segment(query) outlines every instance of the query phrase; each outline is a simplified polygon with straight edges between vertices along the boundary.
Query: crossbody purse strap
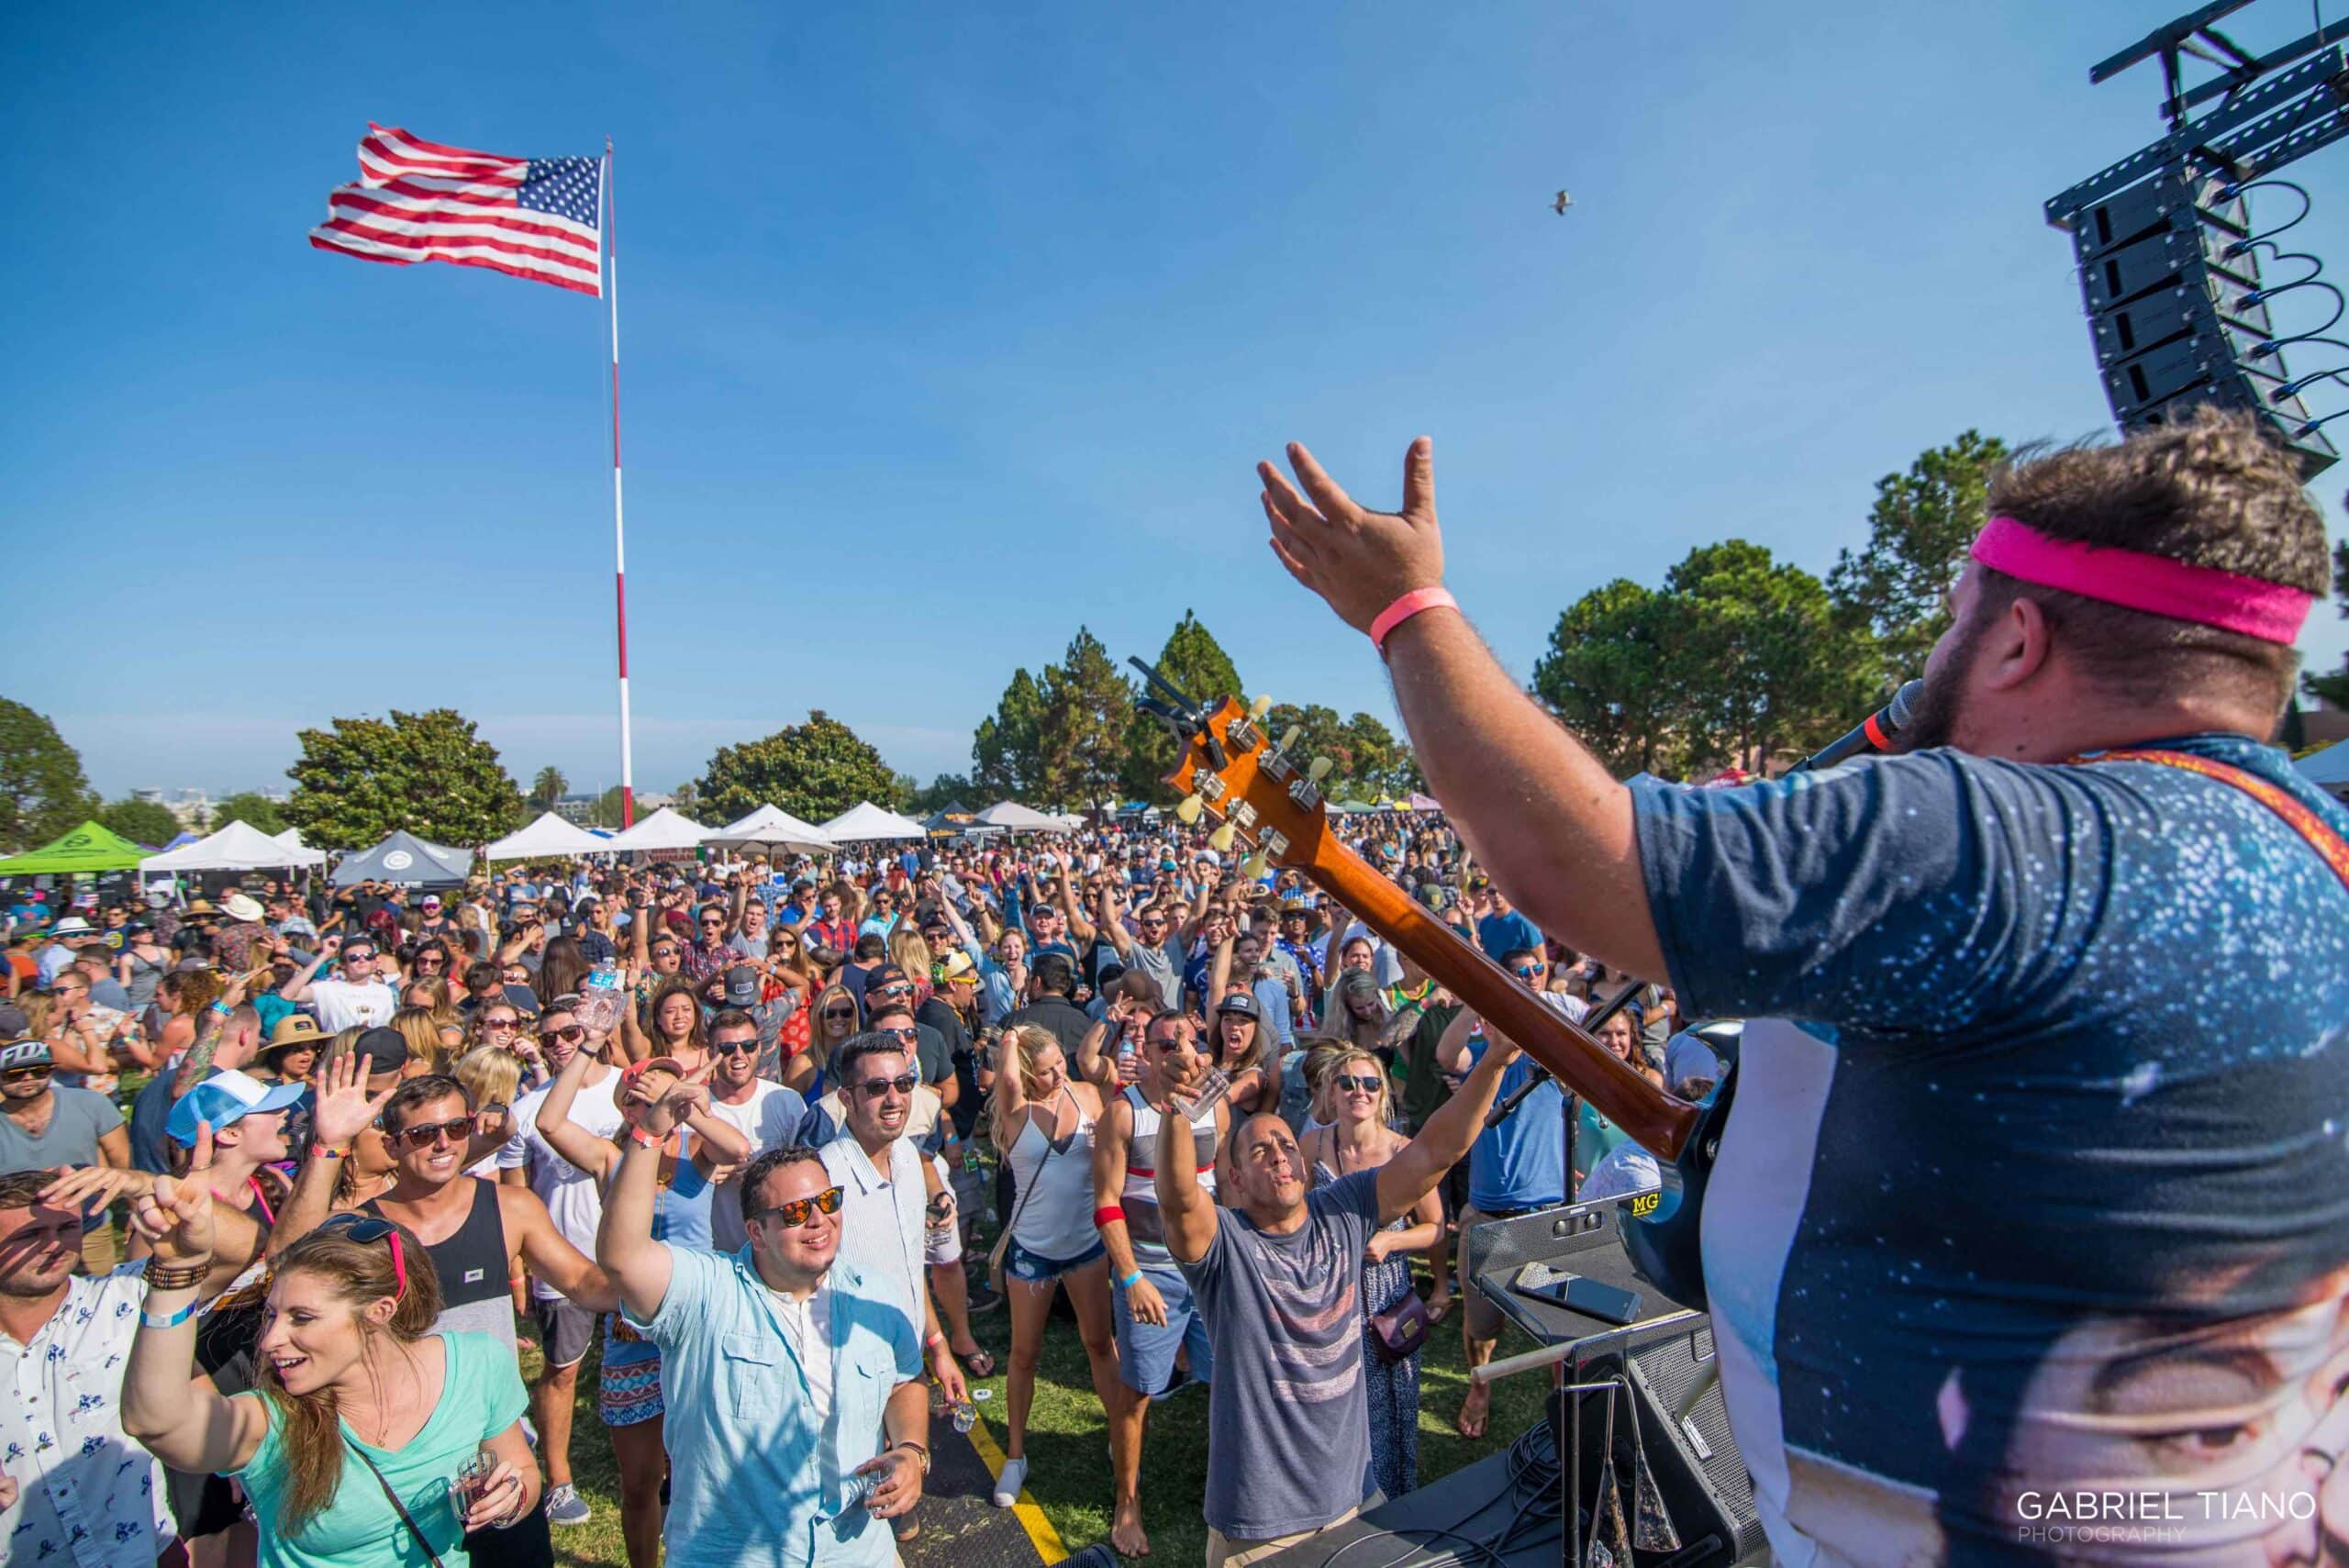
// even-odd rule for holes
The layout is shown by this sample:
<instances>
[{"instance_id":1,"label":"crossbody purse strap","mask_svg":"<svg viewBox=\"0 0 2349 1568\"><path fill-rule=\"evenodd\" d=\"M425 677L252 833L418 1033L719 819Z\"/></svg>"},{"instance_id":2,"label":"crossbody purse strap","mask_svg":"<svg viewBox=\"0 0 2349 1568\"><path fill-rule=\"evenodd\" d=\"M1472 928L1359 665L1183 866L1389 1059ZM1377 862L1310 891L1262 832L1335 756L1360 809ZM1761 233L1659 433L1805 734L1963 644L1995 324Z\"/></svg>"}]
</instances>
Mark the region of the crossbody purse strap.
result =
<instances>
[{"instance_id":1,"label":"crossbody purse strap","mask_svg":"<svg viewBox=\"0 0 2349 1568\"><path fill-rule=\"evenodd\" d=\"M2232 785L2268 808L2294 830L2323 859L2345 887L2349 887L2349 843L2305 804L2277 784L2231 764L2190 753L2164 750L2111 750L2076 762L2146 762L2190 773Z\"/></svg>"},{"instance_id":2,"label":"crossbody purse strap","mask_svg":"<svg viewBox=\"0 0 2349 1568\"><path fill-rule=\"evenodd\" d=\"M421 1530L383 1473L364 1450L350 1440L347 1432L344 1438L345 1447L359 1457L377 1481L384 1493L434 1568L444 1568L442 1562L432 1549Z\"/></svg>"}]
</instances>

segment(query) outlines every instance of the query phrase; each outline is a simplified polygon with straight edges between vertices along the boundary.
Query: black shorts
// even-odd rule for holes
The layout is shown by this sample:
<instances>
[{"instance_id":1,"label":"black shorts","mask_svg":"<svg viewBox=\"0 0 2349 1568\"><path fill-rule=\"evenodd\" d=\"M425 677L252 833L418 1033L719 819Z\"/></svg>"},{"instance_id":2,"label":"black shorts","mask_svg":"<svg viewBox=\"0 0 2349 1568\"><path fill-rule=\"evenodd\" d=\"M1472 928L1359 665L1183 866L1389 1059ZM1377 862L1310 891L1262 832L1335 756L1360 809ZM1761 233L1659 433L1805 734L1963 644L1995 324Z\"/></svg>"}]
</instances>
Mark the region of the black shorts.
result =
<instances>
[{"instance_id":1,"label":"black shorts","mask_svg":"<svg viewBox=\"0 0 2349 1568\"><path fill-rule=\"evenodd\" d=\"M547 1299L533 1297L533 1318L539 1330L545 1364L551 1369L575 1365L583 1360L594 1341L598 1317L564 1297Z\"/></svg>"}]
</instances>

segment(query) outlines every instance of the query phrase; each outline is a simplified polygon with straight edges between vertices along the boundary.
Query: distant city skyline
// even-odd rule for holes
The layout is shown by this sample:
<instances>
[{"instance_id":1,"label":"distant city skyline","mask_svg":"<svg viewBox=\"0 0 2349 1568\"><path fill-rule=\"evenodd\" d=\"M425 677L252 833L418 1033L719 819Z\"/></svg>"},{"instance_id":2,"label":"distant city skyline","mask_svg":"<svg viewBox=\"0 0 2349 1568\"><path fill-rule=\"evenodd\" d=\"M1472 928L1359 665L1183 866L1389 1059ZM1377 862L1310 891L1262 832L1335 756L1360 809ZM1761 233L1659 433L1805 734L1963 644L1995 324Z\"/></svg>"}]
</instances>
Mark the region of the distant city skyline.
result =
<instances>
[{"instance_id":1,"label":"distant city skyline","mask_svg":"<svg viewBox=\"0 0 2349 1568\"><path fill-rule=\"evenodd\" d=\"M2087 68L2176 14L2176 0L1996 1L1961 12L1826 0L1790 29L1781 8L1493 6L1437 14L1388 1L1171 12L1049 3L1010 22L984 9L694 7L654 25L601 12L573 22L424 2L402 25L462 50L384 50L373 12L278 5L183 14L22 6L0 18L20 79L0 106L0 153L23 234L0 258L11 314L0 497L18 595L3 693L50 717L109 798L139 786L284 789L297 730L362 714L451 706L474 720L519 783L551 762L584 791L618 784L605 326L599 301L473 270L368 266L306 244L370 118L457 145L531 157L617 151L637 783L662 793L700 773L713 751L829 711L918 779L968 769L971 734L1019 665L1040 671L1085 622L1116 656L1153 653L1187 606L1213 630L1254 693L1393 718L1378 659L1286 577L1265 548L1252 463L1300 439L1366 502L1393 505L1407 441L1432 434L1453 590L1520 679L1577 596L1620 575L1654 585L1692 547L1739 535L1820 575L1862 539L1876 480L1972 427L2015 442L2110 432L2066 239L2040 221L2043 201L2160 134L2154 66L2092 88ZM2344 146L2300 172L2317 199L2292 246L2349 263ZM2307 7L2264 0L2228 21L2246 48L2270 49L2307 30ZM94 169L154 170L138 206L167 244L142 242ZM2349 628L2328 602L2302 643L2310 665L2337 667ZM2314 490L2338 529L2342 469Z\"/></svg>"}]
</instances>

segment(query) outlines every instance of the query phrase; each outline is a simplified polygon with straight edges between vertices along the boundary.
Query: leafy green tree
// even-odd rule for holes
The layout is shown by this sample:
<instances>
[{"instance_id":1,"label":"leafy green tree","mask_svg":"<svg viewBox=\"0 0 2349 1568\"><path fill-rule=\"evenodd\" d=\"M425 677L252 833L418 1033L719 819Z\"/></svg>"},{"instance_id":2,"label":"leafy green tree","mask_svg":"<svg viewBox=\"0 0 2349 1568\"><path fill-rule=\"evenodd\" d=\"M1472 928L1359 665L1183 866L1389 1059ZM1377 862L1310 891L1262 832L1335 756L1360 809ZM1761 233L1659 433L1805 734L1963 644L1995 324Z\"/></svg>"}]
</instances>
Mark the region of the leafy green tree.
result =
<instances>
[{"instance_id":1,"label":"leafy green tree","mask_svg":"<svg viewBox=\"0 0 2349 1568\"><path fill-rule=\"evenodd\" d=\"M1041 738L1044 700L1042 685L1023 667L1017 670L992 716L982 721L974 737L973 753L974 767L973 778L978 793L996 798L1025 799L1039 795L1044 786Z\"/></svg>"},{"instance_id":2,"label":"leafy green tree","mask_svg":"<svg viewBox=\"0 0 2349 1568\"><path fill-rule=\"evenodd\" d=\"M618 785L612 785L603 791L589 813L589 825L616 830L623 828L625 811L623 788Z\"/></svg>"},{"instance_id":3,"label":"leafy green tree","mask_svg":"<svg viewBox=\"0 0 2349 1568\"><path fill-rule=\"evenodd\" d=\"M957 805L967 810L979 810L992 802L976 798L979 793L969 777L961 774L941 773L933 777L931 784L909 790L900 809L918 818ZM912 775L899 775L909 783Z\"/></svg>"},{"instance_id":4,"label":"leafy green tree","mask_svg":"<svg viewBox=\"0 0 2349 1568\"><path fill-rule=\"evenodd\" d=\"M1043 706L1039 731L1044 794L1055 804L1089 812L1116 794L1125 770L1125 742L1133 717L1133 692L1098 639L1082 626L1059 664L1048 669L1042 684Z\"/></svg>"},{"instance_id":5,"label":"leafy green tree","mask_svg":"<svg viewBox=\"0 0 2349 1568\"><path fill-rule=\"evenodd\" d=\"M74 828L96 811L99 801L90 789L77 751L64 741L50 719L19 703L0 697L0 849L15 851L39 846Z\"/></svg>"},{"instance_id":6,"label":"leafy green tree","mask_svg":"<svg viewBox=\"0 0 2349 1568\"><path fill-rule=\"evenodd\" d=\"M209 819L213 828L223 827L232 821L241 820L260 830L273 836L282 832L291 825L284 806L255 792L236 792L212 804Z\"/></svg>"},{"instance_id":7,"label":"leafy green tree","mask_svg":"<svg viewBox=\"0 0 2349 1568\"><path fill-rule=\"evenodd\" d=\"M2303 689L2336 708L2349 709L2349 657L2345 657L2340 669L2329 674L2308 674L2303 677ZM2349 617L2349 539L2336 542L2333 559L2334 591L2343 601L2341 611L2344 617Z\"/></svg>"},{"instance_id":8,"label":"leafy green tree","mask_svg":"<svg viewBox=\"0 0 2349 1568\"><path fill-rule=\"evenodd\" d=\"M818 709L811 711L806 723L784 728L762 740L718 749L697 784L698 803L716 821L731 821L766 803L809 821L821 822L866 799L885 806L896 797L896 776L875 749L847 726Z\"/></svg>"},{"instance_id":9,"label":"leafy green tree","mask_svg":"<svg viewBox=\"0 0 2349 1568\"><path fill-rule=\"evenodd\" d=\"M529 804L535 809L541 812L551 808L569 790L568 781L559 768L550 765L541 768L535 776L529 795Z\"/></svg>"},{"instance_id":10,"label":"leafy green tree","mask_svg":"<svg viewBox=\"0 0 2349 1568\"><path fill-rule=\"evenodd\" d=\"M1381 720L1367 712L1356 711L1341 728L1342 744L1347 753L1334 797L1357 796L1368 801L1393 791L1406 749Z\"/></svg>"},{"instance_id":11,"label":"leafy green tree","mask_svg":"<svg viewBox=\"0 0 2349 1568\"><path fill-rule=\"evenodd\" d=\"M1842 550L1827 583L1839 614L1872 632L1885 674L1902 677L1920 673L1925 654L1948 623L1945 596L1963 569L1968 545L1987 520L1987 488L1991 474L2009 455L2005 442L1968 429L1951 443L1919 455L1907 473L1883 475L1869 514L1869 541L1860 551Z\"/></svg>"},{"instance_id":12,"label":"leafy green tree","mask_svg":"<svg viewBox=\"0 0 2349 1568\"><path fill-rule=\"evenodd\" d=\"M1245 701L1247 696L1232 661L1193 611L1186 609L1154 662L1159 673L1173 684L1205 706L1229 695ZM1127 798L1169 804L1176 797L1163 781L1175 764L1175 741L1162 722L1138 710L1129 727L1121 792Z\"/></svg>"},{"instance_id":13,"label":"leafy green tree","mask_svg":"<svg viewBox=\"0 0 2349 1568\"><path fill-rule=\"evenodd\" d=\"M1667 664L1684 707L1679 725L1689 765L1727 760L1752 766L1765 765L1776 750L1825 739L1864 703L1876 684L1866 630L1839 621L1823 584L1798 567L1776 562L1767 549L1740 539L1696 549L1666 575L1672 656Z\"/></svg>"},{"instance_id":14,"label":"leafy green tree","mask_svg":"<svg viewBox=\"0 0 2349 1568\"><path fill-rule=\"evenodd\" d=\"M1674 606L1670 597L1620 577L1586 594L1562 614L1533 674L1531 690L1617 776L1669 768L1679 742L1676 734L1686 717L1673 663Z\"/></svg>"},{"instance_id":15,"label":"leafy green tree","mask_svg":"<svg viewBox=\"0 0 2349 1568\"><path fill-rule=\"evenodd\" d=\"M335 719L329 730L306 729L297 736L303 753L288 773L296 786L282 815L320 847L350 849L370 845L393 829L403 828L429 840L455 845L479 845L518 826L523 811L523 799L493 745L479 738L473 722L449 707L415 714L394 711L389 719Z\"/></svg>"},{"instance_id":16,"label":"leafy green tree","mask_svg":"<svg viewBox=\"0 0 2349 1568\"><path fill-rule=\"evenodd\" d=\"M671 807L680 815L696 821L700 820L705 803L696 781L688 780L679 784L671 794ZM729 822L742 814L738 812L729 815L723 819Z\"/></svg>"},{"instance_id":17,"label":"leafy green tree","mask_svg":"<svg viewBox=\"0 0 2349 1568\"><path fill-rule=\"evenodd\" d=\"M179 820L169 808L157 802L126 797L106 804L97 814L96 820L114 832L135 842L152 848L166 844L182 831Z\"/></svg>"}]
</instances>

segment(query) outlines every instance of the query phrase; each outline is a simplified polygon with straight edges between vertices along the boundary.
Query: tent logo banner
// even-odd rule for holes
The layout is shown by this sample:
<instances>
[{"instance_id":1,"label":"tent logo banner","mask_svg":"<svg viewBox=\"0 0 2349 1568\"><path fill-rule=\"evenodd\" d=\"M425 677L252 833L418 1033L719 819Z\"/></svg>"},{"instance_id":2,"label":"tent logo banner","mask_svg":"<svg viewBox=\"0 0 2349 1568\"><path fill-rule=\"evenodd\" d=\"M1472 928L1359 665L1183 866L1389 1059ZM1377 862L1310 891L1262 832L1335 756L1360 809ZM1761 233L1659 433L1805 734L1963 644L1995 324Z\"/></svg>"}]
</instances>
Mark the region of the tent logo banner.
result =
<instances>
[{"instance_id":1,"label":"tent logo banner","mask_svg":"<svg viewBox=\"0 0 2349 1568\"><path fill-rule=\"evenodd\" d=\"M402 850L395 850L385 854L381 861L384 868L393 871L403 871L414 863L414 858L408 851Z\"/></svg>"}]
</instances>

